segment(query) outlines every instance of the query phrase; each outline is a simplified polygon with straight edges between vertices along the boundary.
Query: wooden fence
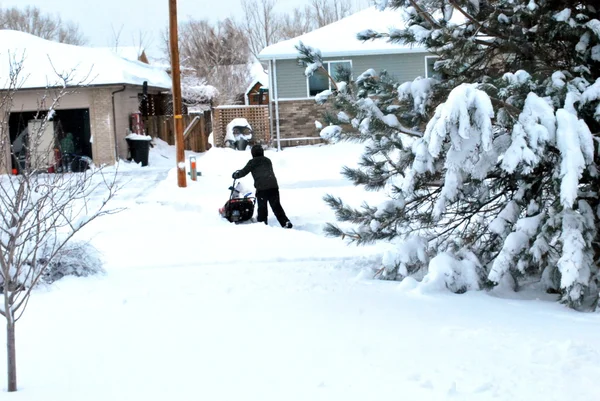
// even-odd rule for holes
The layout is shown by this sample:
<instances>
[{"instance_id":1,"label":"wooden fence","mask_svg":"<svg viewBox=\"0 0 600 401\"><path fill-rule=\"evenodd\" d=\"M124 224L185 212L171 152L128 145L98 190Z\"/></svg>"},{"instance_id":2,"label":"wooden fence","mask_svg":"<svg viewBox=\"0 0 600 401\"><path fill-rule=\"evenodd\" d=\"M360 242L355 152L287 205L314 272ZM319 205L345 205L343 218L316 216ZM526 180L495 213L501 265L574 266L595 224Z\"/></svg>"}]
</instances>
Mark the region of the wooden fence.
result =
<instances>
[{"instance_id":1,"label":"wooden fence","mask_svg":"<svg viewBox=\"0 0 600 401\"><path fill-rule=\"evenodd\" d=\"M213 135L215 146L224 146L224 141L227 125L235 118L245 118L252 128L253 134L251 143L269 144L271 139L270 131L269 114L268 105L253 105L249 106L218 106L213 109L214 122L213 123Z\"/></svg>"},{"instance_id":2,"label":"wooden fence","mask_svg":"<svg viewBox=\"0 0 600 401\"><path fill-rule=\"evenodd\" d=\"M208 142L208 138L212 129L211 112L206 110L204 113L199 114L183 115L184 125L184 130L193 121L196 116L200 117L200 121L195 126L189 133L186 138L184 144L185 149L197 152L204 152L212 146ZM149 116L144 119L146 131L148 135L162 139L170 145L175 145L175 136L173 120L173 116Z\"/></svg>"}]
</instances>

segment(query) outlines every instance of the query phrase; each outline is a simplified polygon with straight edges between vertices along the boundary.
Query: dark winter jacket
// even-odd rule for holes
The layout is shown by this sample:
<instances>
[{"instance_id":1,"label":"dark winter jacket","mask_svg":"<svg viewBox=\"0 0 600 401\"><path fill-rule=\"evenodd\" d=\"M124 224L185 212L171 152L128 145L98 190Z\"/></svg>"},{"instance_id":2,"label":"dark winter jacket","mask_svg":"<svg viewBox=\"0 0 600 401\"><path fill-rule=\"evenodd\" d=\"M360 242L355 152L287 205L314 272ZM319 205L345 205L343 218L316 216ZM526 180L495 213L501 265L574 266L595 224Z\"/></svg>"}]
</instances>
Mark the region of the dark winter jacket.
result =
<instances>
[{"instance_id":1,"label":"dark winter jacket","mask_svg":"<svg viewBox=\"0 0 600 401\"><path fill-rule=\"evenodd\" d=\"M240 178L245 176L249 173L252 174L254 181L254 185L257 191L272 189L278 189L278 184L273 169L271 160L264 156L258 155L249 160L243 169L237 171L233 174L233 178Z\"/></svg>"}]
</instances>

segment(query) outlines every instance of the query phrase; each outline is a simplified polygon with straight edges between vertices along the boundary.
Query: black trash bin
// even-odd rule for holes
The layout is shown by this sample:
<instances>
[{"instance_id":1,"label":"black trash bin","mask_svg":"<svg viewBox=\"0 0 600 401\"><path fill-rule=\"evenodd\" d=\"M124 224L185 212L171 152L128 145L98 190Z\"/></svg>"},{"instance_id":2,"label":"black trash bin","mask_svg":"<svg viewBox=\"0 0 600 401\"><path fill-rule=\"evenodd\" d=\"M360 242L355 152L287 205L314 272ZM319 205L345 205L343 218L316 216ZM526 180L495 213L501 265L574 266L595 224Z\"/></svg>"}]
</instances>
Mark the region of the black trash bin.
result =
<instances>
[{"instance_id":1,"label":"black trash bin","mask_svg":"<svg viewBox=\"0 0 600 401\"><path fill-rule=\"evenodd\" d=\"M132 159L137 163L142 163L142 166L147 166L148 164L150 141L151 140L143 138L138 139L136 138L126 138L129 148Z\"/></svg>"}]
</instances>

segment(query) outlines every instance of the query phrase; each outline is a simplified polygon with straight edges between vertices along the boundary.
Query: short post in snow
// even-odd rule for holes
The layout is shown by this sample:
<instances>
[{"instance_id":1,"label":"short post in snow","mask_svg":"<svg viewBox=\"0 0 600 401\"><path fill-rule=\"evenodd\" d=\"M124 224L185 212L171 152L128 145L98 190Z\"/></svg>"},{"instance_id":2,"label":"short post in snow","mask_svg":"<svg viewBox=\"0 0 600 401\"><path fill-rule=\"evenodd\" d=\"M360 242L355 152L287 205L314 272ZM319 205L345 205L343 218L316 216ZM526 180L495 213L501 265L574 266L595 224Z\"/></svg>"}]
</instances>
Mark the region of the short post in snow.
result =
<instances>
[{"instance_id":1,"label":"short post in snow","mask_svg":"<svg viewBox=\"0 0 600 401\"><path fill-rule=\"evenodd\" d=\"M190 176L193 181L197 181L196 159L196 157L192 156L191 158L190 156Z\"/></svg>"}]
</instances>

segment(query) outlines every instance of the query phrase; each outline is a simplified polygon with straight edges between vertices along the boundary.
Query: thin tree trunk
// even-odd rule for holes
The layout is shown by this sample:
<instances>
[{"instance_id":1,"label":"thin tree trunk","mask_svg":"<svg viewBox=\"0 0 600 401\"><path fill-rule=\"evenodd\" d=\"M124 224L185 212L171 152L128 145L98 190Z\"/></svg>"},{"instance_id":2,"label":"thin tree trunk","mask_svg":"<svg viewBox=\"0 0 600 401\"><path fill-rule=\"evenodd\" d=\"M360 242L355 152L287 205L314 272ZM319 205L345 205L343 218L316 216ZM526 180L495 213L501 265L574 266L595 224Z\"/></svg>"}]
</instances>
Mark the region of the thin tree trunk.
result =
<instances>
[{"instance_id":1,"label":"thin tree trunk","mask_svg":"<svg viewBox=\"0 0 600 401\"><path fill-rule=\"evenodd\" d=\"M8 391L11 392L17 391L17 376L16 353L15 330L15 324L13 316L7 316L7 359L8 367L7 365L8 381ZM9 315L12 312L8 311Z\"/></svg>"}]
</instances>

